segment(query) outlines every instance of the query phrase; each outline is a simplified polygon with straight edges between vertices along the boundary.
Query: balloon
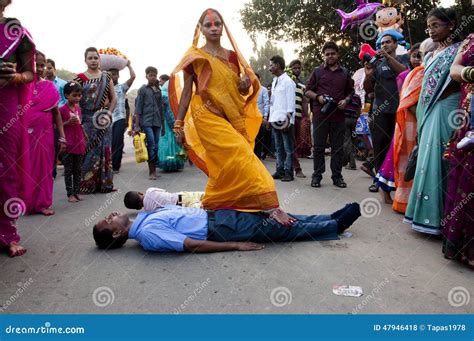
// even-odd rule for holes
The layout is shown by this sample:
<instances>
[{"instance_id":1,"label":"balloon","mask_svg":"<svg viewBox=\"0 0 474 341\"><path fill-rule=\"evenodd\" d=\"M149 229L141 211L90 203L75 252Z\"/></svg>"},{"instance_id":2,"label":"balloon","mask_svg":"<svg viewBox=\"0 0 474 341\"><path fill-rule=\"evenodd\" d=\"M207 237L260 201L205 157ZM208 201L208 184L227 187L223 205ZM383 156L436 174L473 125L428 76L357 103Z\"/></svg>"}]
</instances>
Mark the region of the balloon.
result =
<instances>
[{"instance_id":1,"label":"balloon","mask_svg":"<svg viewBox=\"0 0 474 341\"><path fill-rule=\"evenodd\" d=\"M368 3L367 0L356 0L357 4L357 9L350 13L346 13L339 9L336 10L336 11L342 19L341 30L345 30L349 26L353 27L358 24L362 23L372 16L376 12L379 7L383 7L383 4L379 3Z\"/></svg>"},{"instance_id":2,"label":"balloon","mask_svg":"<svg viewBox=\"0 0 474 341\"><path fill-rule=\"evenodd\" d=\"M364 59L364 55L367 54L371 57L375 57L376 56L376 52L369 44L365 43L361 45L359 56L358 56L360 60L362 60Z\"/></svg>"}]
</instances>

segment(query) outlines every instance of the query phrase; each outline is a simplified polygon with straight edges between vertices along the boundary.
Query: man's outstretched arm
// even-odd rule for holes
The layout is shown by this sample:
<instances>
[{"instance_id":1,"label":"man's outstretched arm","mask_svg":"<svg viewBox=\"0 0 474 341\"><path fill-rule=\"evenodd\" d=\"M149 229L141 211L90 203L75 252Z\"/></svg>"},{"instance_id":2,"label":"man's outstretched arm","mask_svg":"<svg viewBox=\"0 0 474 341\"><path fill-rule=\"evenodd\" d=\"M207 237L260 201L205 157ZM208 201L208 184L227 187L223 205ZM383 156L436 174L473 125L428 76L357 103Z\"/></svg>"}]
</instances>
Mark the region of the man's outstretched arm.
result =
<instances>
[{"instance_id":1,"label":"man's outstretched arm","mask_svg":"<svg viewBox=\"0 0 474 341\"><path fill-rule=\"evenodd\" d=\"M184 242L184 250L188 252L195 253L211 253L216 252L239 251L255 251L264 249L264 245L251 242L216 242L205 240L197 240L186 238Z\"/></svg>"}]
</instances>

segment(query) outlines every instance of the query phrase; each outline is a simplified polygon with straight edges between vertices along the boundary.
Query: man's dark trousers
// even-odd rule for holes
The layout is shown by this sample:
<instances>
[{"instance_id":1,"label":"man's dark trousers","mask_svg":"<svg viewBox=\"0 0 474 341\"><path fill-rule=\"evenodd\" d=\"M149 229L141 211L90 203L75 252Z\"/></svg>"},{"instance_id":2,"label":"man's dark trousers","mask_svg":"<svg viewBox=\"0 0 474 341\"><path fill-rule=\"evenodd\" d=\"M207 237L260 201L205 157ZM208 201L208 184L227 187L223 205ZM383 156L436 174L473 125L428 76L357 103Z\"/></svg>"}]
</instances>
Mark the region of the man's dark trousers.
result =
<instances>
[{"instance_id":1,"label":"man's dark trousers","mask_svg":"<svg viewBox=\"0 0 474 341\"><path fill-rule=\"evenodd\" d=\"M313 126L314 156L313 161L314 171L312 178L319 181L322 179L322 175L325 171L325 151L327 139L329 135L331 150L331 160L330 164L333 182L342 178L342 172L344 153L344 141L345 123L344 121L338 122L332 122L325 120L313 119Z\"/></svg>"},{"instance_id":2,"label":"man's dark trousers","mask_svg":"<svg viewBox=\"0 0 474 341\"><path fill-rule=\"evenodd\" d=\"M297 215L290 215L298 220L293 226L287 227L280 224L263 213L250 213L231 210L218 210L212 213L212 218L209 224L209 239L220 242L231 241L250 241L259 243L268 242L285 242L311 240L333 240L338 239L337 234L337 222L328 215L311 216Z\"/></svg>"}]
</instances>

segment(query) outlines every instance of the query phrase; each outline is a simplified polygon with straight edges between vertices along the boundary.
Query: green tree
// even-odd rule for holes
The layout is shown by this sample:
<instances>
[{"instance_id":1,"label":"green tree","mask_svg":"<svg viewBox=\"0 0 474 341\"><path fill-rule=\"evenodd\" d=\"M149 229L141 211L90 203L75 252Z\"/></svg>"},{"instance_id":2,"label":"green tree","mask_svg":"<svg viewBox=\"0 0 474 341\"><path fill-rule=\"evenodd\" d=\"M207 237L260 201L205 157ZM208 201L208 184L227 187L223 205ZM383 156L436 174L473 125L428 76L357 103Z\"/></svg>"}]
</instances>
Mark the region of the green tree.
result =
<instances>
[{"instance_id":1,"label":"green tree","mask_svg":"<svg viewBox=\"0 0 474 341\"><path fill-rule=\"evenodd\" d=\"M273 77L269 70L270 58L275 55L279 55L284 57L283 50L274 46L269 40L265 44L256 51L256 57L251 57L249 62L253 70L258 73L261 77L261 85L268 86L272 81Z\"/></svg>"},{"instance_id":2,"label":"green tree","mask_svg":"<svg viewBox=\"0 0 474 341\"><path fill-rule=\"evenodd\" d=\"M347 13L351 12L356 8L355 1L351 0L250 0L241 11L241 21L253 40L258 33L264 33L269 39L291 41L300 45L298 52L300 57L305 63L305 70L310 69L321 62L321 49L326 41L333 40L340 45L343 64L353 70L357 69L360 65L357 55L361 44L367 42L374 44L374 39L376 35L375 26L368 23L364 26L360 25L352 29L348 28L344 31L340 31L341 19L334 9L340 9ZM404 33L407 41L413 43L419 42L426 38L424 30L426 26L426 14L440 1L436 0L411 0L405 2L405 18ZM362 37L368 38L366 42Z\"/></svg>"},{"instance_id":3,"label":"green tree","mask_svg":"<svg viewBox=\"0 0 474 341\"><path fill-rule=\"evenodd\" d=\"M60 78L67 81L73 80L76 76L76 74L68 70L64 69L60 69L56 71L56 75Z\"/></svg>"}]
</instances>

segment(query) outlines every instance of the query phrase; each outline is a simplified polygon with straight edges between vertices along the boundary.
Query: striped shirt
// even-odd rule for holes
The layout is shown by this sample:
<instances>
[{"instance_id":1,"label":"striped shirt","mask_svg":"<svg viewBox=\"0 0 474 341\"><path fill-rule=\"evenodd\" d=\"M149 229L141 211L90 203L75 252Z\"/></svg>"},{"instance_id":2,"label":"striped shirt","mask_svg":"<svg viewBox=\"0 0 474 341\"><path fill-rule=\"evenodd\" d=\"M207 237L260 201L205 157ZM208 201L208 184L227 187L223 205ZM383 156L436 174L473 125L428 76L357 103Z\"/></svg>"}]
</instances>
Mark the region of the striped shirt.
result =
<instances>
[{"instance_id":1,"label":"striped shirt","mask_svg":"<svg viewBox=\"0 0 474 341\"><path fill-rule=\"evenodd\" d=\"M297 81L296 84L296 90L295 95L296 99L295 114L296 117L302 118L303 114L303 99L305 87L305 85Z\"/></svg>"}]
</instances>

